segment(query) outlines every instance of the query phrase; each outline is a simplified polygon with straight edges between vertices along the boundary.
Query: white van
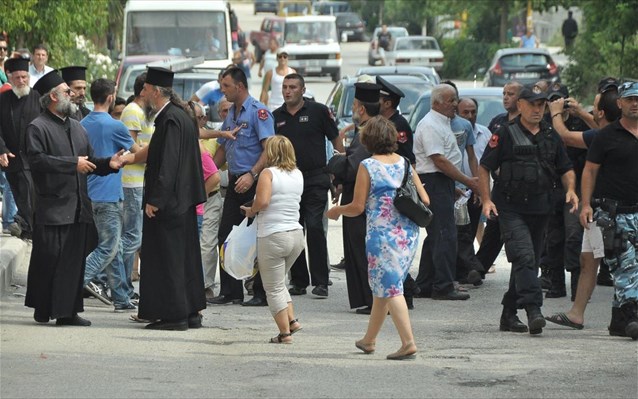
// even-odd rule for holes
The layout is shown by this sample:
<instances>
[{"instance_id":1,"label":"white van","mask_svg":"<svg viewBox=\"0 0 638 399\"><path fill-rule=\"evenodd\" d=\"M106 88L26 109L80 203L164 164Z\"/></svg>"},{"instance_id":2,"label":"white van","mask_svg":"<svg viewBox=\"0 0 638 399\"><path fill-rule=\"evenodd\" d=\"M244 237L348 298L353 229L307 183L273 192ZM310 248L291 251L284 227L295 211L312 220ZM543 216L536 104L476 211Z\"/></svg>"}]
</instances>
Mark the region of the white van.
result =
<instances>
[{"instance_id":1,"label":"white van","mask_svg":"<svg viewBox=\"0 0 638 399\"><path fill-rule=\"evenodd\" d=\"M165 55L189 57L204 56L205 62L199 68L212 69L222 69L232 63L232 43L229 13L226 1L218 0L183 0L179 1L171 0L154 1L150 0L128 0L125 8L122 56L124 62L128 56L157 55Z\"/></svg>"},{"instance_id":2,"label":"white van","mask_svg":"<svg viewBox=\"0 0 638 399\"><path fill-rule=\"evenodd\" d=\"M341 67L342 63L341 50L337 36L336 21L335 16L300 16L285 18L285 25L282 42L283 48L288 54L289 58L288 65L304 76L314 75L319 76L330 75L333 81L338 81L341 76Z\"/></svg>"}]
</instances>

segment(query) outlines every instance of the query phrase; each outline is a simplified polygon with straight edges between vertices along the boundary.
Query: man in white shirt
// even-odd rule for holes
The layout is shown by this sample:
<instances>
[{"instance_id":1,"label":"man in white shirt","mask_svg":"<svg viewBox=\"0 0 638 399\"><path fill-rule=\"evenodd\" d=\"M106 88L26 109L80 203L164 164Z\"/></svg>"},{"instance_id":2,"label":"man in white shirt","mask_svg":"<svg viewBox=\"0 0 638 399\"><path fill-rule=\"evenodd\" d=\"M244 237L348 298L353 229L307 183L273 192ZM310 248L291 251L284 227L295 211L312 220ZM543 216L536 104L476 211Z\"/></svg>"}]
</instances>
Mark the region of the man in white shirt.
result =
<instances>
[{"instance_id":1,"label":"man in white shirt","mask_svg":"<svg viewBox=\"0 0 638 399\"><path fill-rule=\"evenodd\" d=\"M434 87L431 94L432 110L418 123L414 137L414 151L416 159L416 169L431 198L431 209L436 216L427 229L428 234L423 245L417 283L421 290L420 296L440 300L465 300L469 298L468 294L458 292L454 287L457 246L457 235L454 214L455 186L454 182L457 181L476 191L478 179L469 177L462 173L462 156L450 125L450 119L455 115L458 102L455 89L446 83Z\"/></svg>"},{"instance_id":2,"label":"man in white shirt","mask_svg":"<svg viewBox=\"0 0 638 399\"><path fill-rule=\"evenodd\" d=\"M32 63L29 68L30 80L30 86L33 87L40 78L54 69L46 65L48 61L48 56L49 52L47 47L43 44L38 44L40 45L35 46L32 57Z\"/></svg>"}]
</instances>

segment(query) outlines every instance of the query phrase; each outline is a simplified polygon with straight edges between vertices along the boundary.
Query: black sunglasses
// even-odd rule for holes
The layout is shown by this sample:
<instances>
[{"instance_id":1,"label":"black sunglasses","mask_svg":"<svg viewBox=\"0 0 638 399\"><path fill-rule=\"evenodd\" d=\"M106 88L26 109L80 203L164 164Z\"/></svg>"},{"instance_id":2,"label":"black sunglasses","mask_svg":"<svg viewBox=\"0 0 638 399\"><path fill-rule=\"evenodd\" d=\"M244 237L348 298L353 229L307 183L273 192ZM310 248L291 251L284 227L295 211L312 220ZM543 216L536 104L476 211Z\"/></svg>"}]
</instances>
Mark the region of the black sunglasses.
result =
<instances>
[{"instance_id":1,"label":"black sunglasses","mask_svg":"<svg viewBox=\"0 0 638 399\"><path fill-rule=\"evenodd\" d=\"M281 54L276 57L280 58L288 58L288 55L286 54Z\"/></svg>"},{"instance_id":2,"label":"black sunglasses","mask_svg":"<svg viewBox=\"0 0 638 399\"><path fill-rule=\"evenodd\" d=\"M8 51L6 50L9 48L5 47L0 46L0 50L4 51Z\"/></svg>"}]
</instances>

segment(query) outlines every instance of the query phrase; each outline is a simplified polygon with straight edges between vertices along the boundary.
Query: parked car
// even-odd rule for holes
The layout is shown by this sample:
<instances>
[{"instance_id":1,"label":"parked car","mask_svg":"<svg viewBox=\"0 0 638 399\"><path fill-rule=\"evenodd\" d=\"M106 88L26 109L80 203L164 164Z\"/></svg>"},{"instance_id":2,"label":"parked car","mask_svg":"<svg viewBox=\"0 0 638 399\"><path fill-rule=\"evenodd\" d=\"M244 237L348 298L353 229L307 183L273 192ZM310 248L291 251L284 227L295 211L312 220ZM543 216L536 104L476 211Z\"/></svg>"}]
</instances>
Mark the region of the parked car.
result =
<instances>
[{"instance_id":1,"label":"parked car","mask_svg":"<svg viewBox=\"0 0 638 399\"><path fill-rule=\"evenodd\" d=\"M514 79L523 84L532 84L542 79L556 81L560 81L559 69L549 53L546 49L538 48L509 48L498 50L493 58L489 68L485 73L484 86L494 86L501 87L509 81Z\"/></svg>"},{"instance_id":2,"label":"parked car","mask_svg":"<svg viewBox=\"0 0 638 399\"><path fill-rule=\"evenodd\" d=\"M352 12L348 12L344 13L335 13L338 37L340 41L365 41L365 23L359 15L359 14Z\"/></svg>"},{"instance_id":3,"label":"parked car","mask_svg":"<svg viewBox=\"0 0 638 399\"><path fill-rule=\"evenodd\" d=\"M376 65L377 62L381 60L381 58L378 53L378 33L381 31L381 27L376 27L372 35L368 52L368 64L372 66ZM397 38L404 37L409 35L407 29L403 27L392 26L388 26L388 30L391 34L393 42Z\"/></svg>"},{"instance_id":4,"label":"parked car","mask_svg":"<svg viewBox=\"0 0 638 399\"><path fill-rule=\"evenodd\" d=\"M254 0L254 16L259 12L265 12L272 13L276 15L278 11L278 6L279 0Z\"/></svg>"},{"instance_id":5,"label":"parked car","mask_svg":"<svg viewBox=\"0 0 638 399\"><path fill-rule=\"evenodd\" d=\"M423 76L427 79L434 85L439 84L441 80L439 75L433 67L420 66L404 65L400 65L396 66L377 66L363 67L358 70L356 76L362 75L364 74L373 76L380 75L388 75L392 74L405 75L412 75Z\"/></svg>"},{"instance_id":6,"label":"parked car","mask_svg":"<svg viewBox=\"0 0 638 399\"><path fill-rule=\"evenodd\" d=\"M312 15L312 5L310 0L278 0L278 10L277 15L282 16L293 16Z\"/></svg>"},{"instance_id":7,"label":"parked car","mask_svg":"<svg viewBox=\"0 0 638 399\"><path fill-rule=\"evenodd\" d=\"M408 36L394 39L391 44L390 51L386 52L386 60L389 65L409 64L430 66L434 68L438 71L443 67L444 59L444 55L439 46L438 42L434 37L426 36Z\"/></svg>"},{"instance_id":8,"label":"parked car","mask_svg":"<svg viewBox=\"0 0 638 399\"><path fill-rule=\"evenodd\" d=\"M345 1L320 1L313 4L313 13L317 15L336 15L336 13L345 12L350 12L352 11L351 7L349 3Z\"/></svg>"},{"instance_id":9,"label":"parked car","mask_svg":"<svg viewBox=\"0 0 638 399\"><path fill-rule=\"evenodd\" d=\"M352 105L354 97L354 85L357 81L357 77L344 77L336 83L328 97L326 104L334 115L340 129L343 127L352 123ZM405 93L405 97L401 99L399 106L400 112L407 118L412 111L416 101L423 92L430 91L433 86L428 80L421 76L399 75L389 74L382 77Z\"/></svg>"},{"instance_id":10,"label":"parked car","mask_svg":"<svg viewBox=\"0 0 638 399\"><path fill-rule=\"evenodd\" d=\"M502 99L502 88L459 88L459 96L462 98L472 98L476 100L478 105L477 123L487 126L494 116L506 112L503 106ZM415 103L414 108L408 120L411 128L414 132L421 119L431 110L431 91L426 91Z\"/></svg>"}]
</instances>

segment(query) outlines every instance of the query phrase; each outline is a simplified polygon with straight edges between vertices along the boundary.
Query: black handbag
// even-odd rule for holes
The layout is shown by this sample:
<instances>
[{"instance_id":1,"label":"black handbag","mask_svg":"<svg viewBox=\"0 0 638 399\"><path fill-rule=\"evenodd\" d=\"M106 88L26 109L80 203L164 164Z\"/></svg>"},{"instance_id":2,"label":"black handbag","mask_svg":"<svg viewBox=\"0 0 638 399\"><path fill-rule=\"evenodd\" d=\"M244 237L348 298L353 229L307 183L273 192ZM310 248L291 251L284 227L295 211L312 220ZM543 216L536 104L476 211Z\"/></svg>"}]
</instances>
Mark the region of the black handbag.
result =
<instances>
[{"instance_id":1,"label":"black handbag","mask_svg":"<svg viewBox=\"0 0 638 399\"><path fill-rule=\"evenodd\" d=\"M427 227L430 223L433 217L433 213L421 200L418 194L417 189L412 179L409 179L409 171L411 167L408 160L404 156L405 164L405 174L401 186L396 191L396 195L394 199L394 205L397 210L421 227Z\"/></svg>"}]
</instances>

